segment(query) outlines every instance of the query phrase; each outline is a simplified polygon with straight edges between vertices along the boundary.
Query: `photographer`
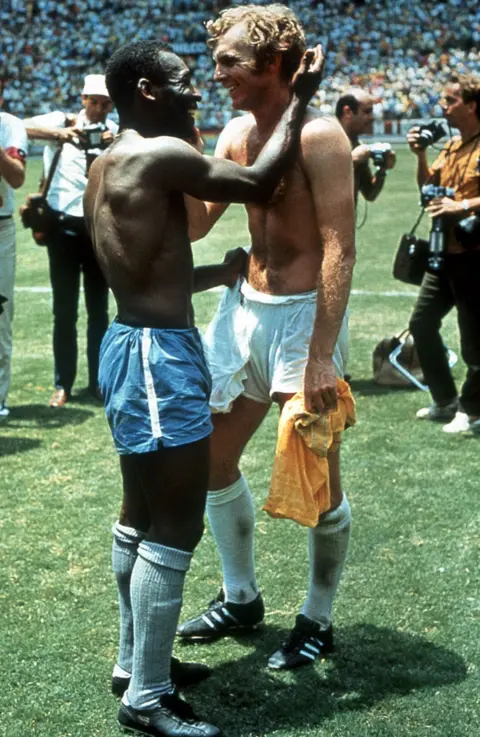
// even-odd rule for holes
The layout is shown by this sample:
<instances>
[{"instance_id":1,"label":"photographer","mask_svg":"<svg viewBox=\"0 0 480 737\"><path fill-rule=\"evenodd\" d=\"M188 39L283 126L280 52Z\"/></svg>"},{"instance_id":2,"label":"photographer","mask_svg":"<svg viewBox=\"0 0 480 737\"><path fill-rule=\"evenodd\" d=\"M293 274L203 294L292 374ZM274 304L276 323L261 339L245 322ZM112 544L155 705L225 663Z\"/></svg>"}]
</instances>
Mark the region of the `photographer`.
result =
<instances>
[{"instance_id":1,"label":"photographer","mask_svg":"<svg viewBox=\"0 0 480 737\"><path fill-rule=\"evenodd\" d=\"M59 111L33 117L25 122L29 138L47 141L44 151L44 178L48 176L57 147L61 145L61 152L47 196L48 205L53 211L53 223L46 238L53 298L53 313L54 317L53 340L55 391L49 401L51 407L61 407L69 400L77 370L77 327L80 274L83 272L83 282L88 320L87 333L88 391L98 399L97 377L100 344L108 325L108 287L97 263L84 222L82 201L87 182L87 174L91 163L113 140L118 125L106 118L112 107L103 75L91 74L86 76L82 96L83 110L76 115L69 115Z\"/></svg>"},{"instance_id":2,"label":"photographer","mask_svg":"<svg viewBox=\"0 0 480 737\"><path fill-rule=\"evenodd\" d=\"M13 220L14 200L13 190L22 186L25 178L25 165L27 145L27 136L22 122L17 118L7 113L0 112L0 420L8 417L9 411L5 404L10 382L12 346L12 324L16 254L15 249L15 225ZM3 102L3 85L0 79L0 109Z\"/></svg>"},{"instance_id":3,"label":"photographer","mask_svg":"<svg viewBox=\"0 0 480 737\"><path fill-rule=\"evenodd\" d=\"M387 171L395 166L396 156L389 144L377 143L369 146L359 142L359 136L369 132L373 119L373 99L367 92L360 88L351 88L340 97L336 105L335 113L341 125L345 131L351 143L354 172L355 203L358 198L359 191L367 201L374 201L380 193L384 185ZM376 168L375 173L370 169L369 162L371 157Z\"/></svg>"},{"instance_id":4,"label":"photographer","mask_svg":"<svg viewBox=\"0 0 480 737\"><path fill-rule=\"evenodd\" d=\"M432 233L441 222L445 246L444 253L438 254L436 269L425 274L415 308L410 321L410 329L416 343L420 363L433 400L432 406L417 411L417 418L440 421L451 421L442 429L449 434L469 430L480 434L480 293L479 284L480 264L480 214L480 186L480 80L472 75L461 75L451 78L443 93L441 104L444 116L449 126L457 128L460 134L449 141L431 167L429 167L425 150L428 143L419 127L412 128L406 137L410 148L417 157L417 186L452 188L452 196L436 196L427 199L426 210L432 219ZM467 367L467 375L459 398L449 367L447 356L440 334L441 321L454 305L457 309L462 355Z\"/></svg>"}]
</instances>

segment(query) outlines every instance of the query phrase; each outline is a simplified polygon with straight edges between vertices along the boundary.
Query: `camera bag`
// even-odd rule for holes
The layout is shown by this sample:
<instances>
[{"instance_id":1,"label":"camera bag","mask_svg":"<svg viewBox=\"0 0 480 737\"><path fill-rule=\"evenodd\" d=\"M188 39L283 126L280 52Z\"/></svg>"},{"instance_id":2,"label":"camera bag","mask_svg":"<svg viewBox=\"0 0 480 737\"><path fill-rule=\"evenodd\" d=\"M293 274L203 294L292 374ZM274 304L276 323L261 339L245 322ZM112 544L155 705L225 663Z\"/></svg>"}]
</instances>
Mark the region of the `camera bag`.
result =
<instances>
[{"instance_id":1,"label":"camera bag","mask_svg":"<svg viewBox=\"0 0 480 737\"><path fill-rule=\"evenodd\" d=\"M394 278L405 283L415 285L420 285L428 265L429 249L429 243L426 239L421 239L415 236L415 232L424 214L424 208L422 208L420 215L413 227L409 233L404 233L400 238L398 243L393 265L393 274Z\"/></svg>"},{"instance_id":2,"label":"camera bag","mask_svg":"<svg viewBox=\"0 0 480 737\"><path fill-rule=\"evenodd\" d=\"M32 230L32 236L36 244L42 246L48 245L48 235L56 221L56 217L52 209L47 202L47 195L55 172L59 161L63 145L62 143L55 152L48 175L41 192L28 195L26 203L19 208L19 212L23 226Z\"/></svg>"},{"instance_id":3,"label":"camera bag","mask_svg":"<svg viewBox=\"0 0 480 737\"><path fill-rule=\"evenodd\" d=\"M373 372L373 378L376 383L383 386L398 387L417 386L417 388L426 389L423 385L424 379L413 337L407 329L396 335L382 339L375 347L372 354Z\"/></svg>"}]
</instances>

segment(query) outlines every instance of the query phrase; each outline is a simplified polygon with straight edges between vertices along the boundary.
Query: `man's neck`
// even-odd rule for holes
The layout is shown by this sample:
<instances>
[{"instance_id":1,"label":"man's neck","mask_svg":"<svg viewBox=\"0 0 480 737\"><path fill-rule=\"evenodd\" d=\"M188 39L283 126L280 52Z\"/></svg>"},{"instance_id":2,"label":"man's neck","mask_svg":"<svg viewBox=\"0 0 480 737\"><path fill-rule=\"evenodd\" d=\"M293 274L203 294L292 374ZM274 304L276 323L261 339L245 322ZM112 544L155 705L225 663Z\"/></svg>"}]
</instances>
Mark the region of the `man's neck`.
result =
<instances>
[{"instance_id":1,"label":"man's neck","mask_svg":"<svg viewBox=\"0 0 480 737\"><path fill-rule=\"evenodd\" d=\"M289 104L291 99L291 92L289 86L283 86L273 91L271 95L266 95L259 106L251 112L255 119L259 134L266 137L270 136Z\"/></svg>"}]
</instances>

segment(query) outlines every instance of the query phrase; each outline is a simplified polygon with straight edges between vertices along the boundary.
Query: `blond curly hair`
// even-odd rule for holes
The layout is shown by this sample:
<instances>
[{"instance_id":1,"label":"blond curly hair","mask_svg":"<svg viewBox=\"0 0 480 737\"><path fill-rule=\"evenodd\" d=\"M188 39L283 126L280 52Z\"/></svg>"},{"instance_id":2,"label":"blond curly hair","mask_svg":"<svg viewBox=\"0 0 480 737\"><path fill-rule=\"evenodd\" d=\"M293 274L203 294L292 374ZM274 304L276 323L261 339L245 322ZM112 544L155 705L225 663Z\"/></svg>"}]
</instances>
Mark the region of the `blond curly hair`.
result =
<instances>
[{"instance_id":1,"label":"blond curly hair","mask_svg":"<svg viewBox=\"0 0 480 737\"><path fill-rule=\"evenodd\" d=\"M283 79L290 81L297 69L305 49L305 38L303 30L294 12L286 6L278 3L261 6L249 4L229 8L221 12L217 19L208 21L206 25L207 31L210 37L207 43L210 48L215 48L222 36L235 25L241 24L245 25L245 40L254 48L257 70L262 71L268 63L272 62L276 54L281 53L282 57L280 72Z\"/></svg>"}]
</instances>

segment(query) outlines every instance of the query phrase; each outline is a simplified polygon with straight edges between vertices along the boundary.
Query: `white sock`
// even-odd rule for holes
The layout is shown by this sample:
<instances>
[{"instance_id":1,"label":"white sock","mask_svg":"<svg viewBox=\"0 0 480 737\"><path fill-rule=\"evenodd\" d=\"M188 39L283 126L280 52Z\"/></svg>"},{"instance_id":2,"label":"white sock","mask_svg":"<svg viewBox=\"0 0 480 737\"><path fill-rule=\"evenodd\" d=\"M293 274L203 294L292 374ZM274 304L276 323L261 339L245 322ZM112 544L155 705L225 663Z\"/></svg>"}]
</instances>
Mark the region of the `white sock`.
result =
<instances>
[{"instance_id":1,"label":"white sock","mask_svg":"<svg viewBox=\"0 0 480 737\"><path fill-rule=\"evenodd\" d=\"M351 509L345 494L339 508L324 514L316 528L309 529L310 580L307 598L301 611L304 615L320 624L325 629L331 624L333 600L337 590L347 555L351 529Z\"/></svg>"},{"instance_id":2,"label":"white sock","mask_svg":"<svg viewBox=\"0 0 480 737\"><path fill-rule=\"evenodd\" d=\"M206 508L209 522L219 553L222 565L225 596L226 601L241 604L245 604L255 599L258 594L254 563L254 532L255 514L252 496L243 473L238 480L233 484L220 491L208 492Z\"/></svg>"},{"instance_id":3,"label":"white sock","mask_svg":"<svg viewBox=\"0 0 480 737\"><path fill-rule=\"evenodd\" d=\"M121 524L117 521L114 525L112 531L113 535L112 554L112 568L116 578L118 593L120 616L119 647L117 662L113 675L120 677L127 677L119 675L119 670L130 676L132 669L133 647L133 624L130 594L130 586L131 576L138 552L138 545L145 536L145 533L130 527Z\"/></svg>"},{"instance_id":4,"label":"white sock","mask_svg":"<svg viewBox=\"0 0 480 737\"><path fill-rule=\"evenodd\" d=\"M192 557L192 553L151 542L141 542L138 547L138 553L131 579L131 596L134 630L133 670L127 697L128 701L134 709L146 709L154 707L160 696L172 690L170 673L172 648L181 607L184 581Z\"/></svg>"}]
</instances>

